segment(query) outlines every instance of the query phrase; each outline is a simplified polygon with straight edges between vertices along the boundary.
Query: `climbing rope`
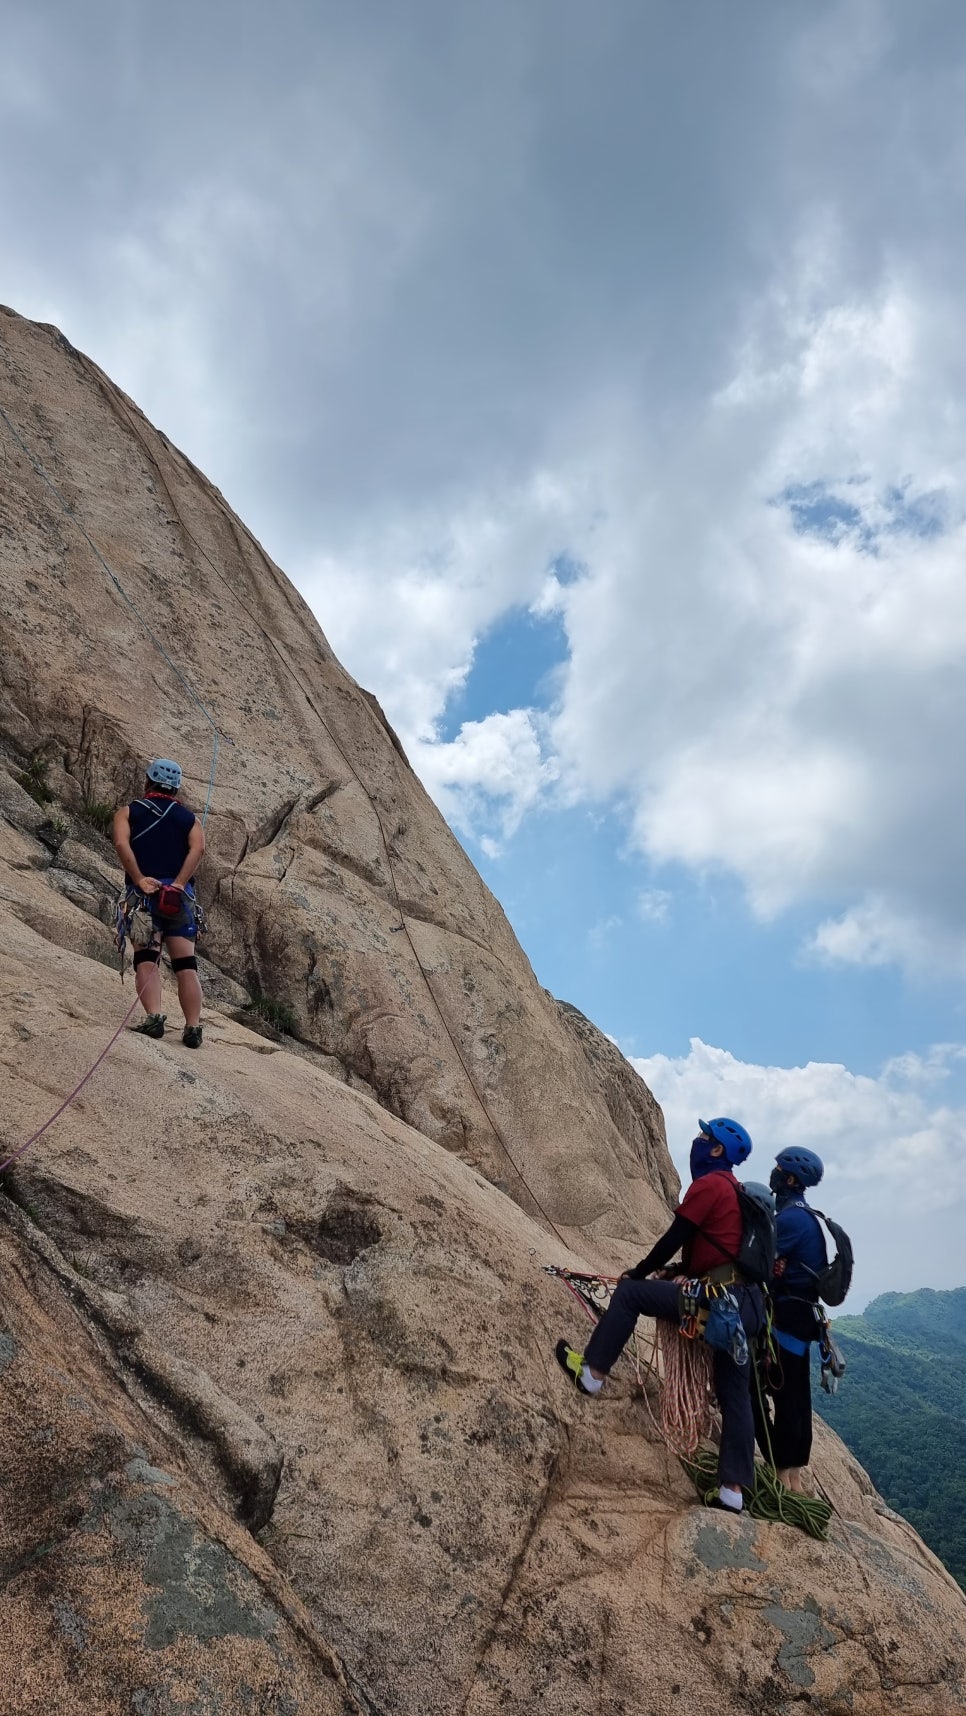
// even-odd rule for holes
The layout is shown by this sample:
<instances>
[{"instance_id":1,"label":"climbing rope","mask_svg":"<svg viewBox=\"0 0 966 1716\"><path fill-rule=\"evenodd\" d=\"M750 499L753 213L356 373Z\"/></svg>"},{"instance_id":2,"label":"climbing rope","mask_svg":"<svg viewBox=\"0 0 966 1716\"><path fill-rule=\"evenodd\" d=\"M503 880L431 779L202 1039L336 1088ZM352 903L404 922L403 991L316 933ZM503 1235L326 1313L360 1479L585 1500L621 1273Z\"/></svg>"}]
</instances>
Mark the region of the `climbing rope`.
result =
<instances>
[{"instance_id":1,"label":"climbing rope","mask_svg":"<svg viewBox=\"0 0 966 1716\"><path fill-rule=\"evenodd\" d=\"M647 1352L636 1330L625 1352L633 1365L652 1426L665 1445L680 1458L693 1455L701 1440L709 1435L715 1420L712 1386L712 1354L703 1341L684 1338L675 1323L656 1317L651 1351ZM544 1271L560 1280L595 1324L608 1308L618 1278L572 1271L557 1265L544 1266ZM647 1370L657 1382L660 1402L660 1420L655 1418L643 1377Z\"/></svg>"},{"instance_id":2,"label":"climbing rope","mask_svg":"<svg viewBox=\"0 0 966 1716\"><path fill-rule=\"evenodd\" d=\"M560 1280L595 1324L608 1308L618 1278L571 1270L562 1266L544 1265L544 1272ZM645 1389L643 1370L647 1369L660 1380L653 1356L646 1357L636 1331L624 1352L633 1366L640 1388Z\"/></svg>"},{"instance_id":3,"label":"climbing rope","mask_svg":"<svg viewBox=\"0 0 966 1716\"><path fill-rule=\"evenodd\" d=\"M139 1003L140 998L136 996L121 1022L106 1045L92 1065L56 1111L31 1137L8 1157L0 1166L0 1176L15 1162L44 1134L75 1100L103 1061L121 1034Z\"/></svg>"},{"instance_id":4,"label":"climbing rope","mask_svg":"<svg viewBox=\"0 0 966 1716\"><path fill-rule=\"evenodd\" d=\"M390 845L376 800L364 783L358 770L337 738L292 663L230 580L207 552L186 523L157 457L125 404L119 401L98 369L80 353L80 361L104 395L110 408L127 424L156 473L183 534L227 589L248 617L300 691L308 707L343 760L349 773L358 783L370 804L379 832L400 925L440 1023L452 1047L485 1120L525 1192L556 1237L566 1246L568 1242L529 1184L489 1109L466 1057L447 1020L428 973L417 952L402 905ZM240 527L274 578L275 569L259 543L237 519L217 491L212 496L237 540ZM363 699L371 720L377 719Z\"/></svg>"},{"instance_id":5,"label":"climbing rope","mask_svg":"<svg viewBox=\"0 0 966 1716\"><path fill-rule=\"evenodd\" d=\"M713 1401L713 1354L702 1339L685 1339L675 1323L662 1319L655 1319L655 1339L661 1362L661 1433L667 1447L683 1460L693 1456L701 1443L710 1436L715 1416Z\"/></svg>"},{"instance_id":6,"label":"climbing rope","mask_svg":"<svg viewBox=\"0 0 966 1716\"><path fill-rule=\"evenodd\" d=\"M94 381L117 416L122 417L158 476L183 533L248 616L298 688L352 776L358 781L372 808L379 831L400 923L439 1020L463 1069L468 1084L491 1131L530 1200L561 1243L568 1243L528 1182L490 1112L469 1063L448 1022L414 944L402 905L387 834L377 805L343 746L337 739L290 660L186 524L159 461L139 427L95 365L82 354L77 354L82 367ZM213 738L212 766L202 823L206 821L217 767L219 731L206 706L169 655L38 458L32 452L2 407L0 413L21 450L88 544L110 580L211 727ZM237 522L221 496L215 498L237 539ZM247 535L267 565L271 566L266 555L249 531Z\"/></svg>"},{"instance_id":7,"label":"climbing rope","mask_svg":"<svg viewBox=\"0 0 966 1716\"><path fill-rule=\"evenodd\" d=\"M827 1541L832 1508L825 1498L807 1496L787 1489L778 1479L773 1467L757 1461L754 1468L754 1485L746 1511L755 1519L797 1527L820 1541ZM703 1502L707 1503L717 1494L716 1455L713 1450L701 1449L692 1460L681 1460Z\"/></svg>"},{"instance_id":8,"label":"climbing rope","mask_svg":"<svg viewBox=\"0 0 966 1716\"><path fill-rule=\"evenodd\" d=\"M162 644L71 506L49 475L41 460L35 455L1 405L0 416L26 458L90 548L112 584L136 618L155 648L168 665L194 705L200 710L212 733L212 757L207 793L201 819L204 826L210 808L218 762L219 732L214 720L203 701ZM0 1176L47 1132L54 1123L76 1099L117 1041L140 1002L137 995L121 1022L92 1065L53 1115L23 1144L0 1165ZM123 978L123 948L121 953Z\"/></svg>"},{"instance_id":9,"label":"climbing rope","mask_svg":"<svg viewBox=\"0 0 966 1716\"><path fill-rule=\"evenodd\" d=\"M717 1421L713 1398L713 1354L704 1341L683 1336L675 1323L656 1317L650 1358L635 1350L632 1358L652 1426L671 1452L678 1457L706 1505L718 1493L717 1453L705 1445ZM806 1496L789 1490L778 1480L767 1430L769 1464L755 1462L753 1492L747 1510L753 1518L792 1525L823 1541L827 1538L832 1508L827 1498ZM595 1324L606 1311L617 1279L545 1264L544 1272L560 1280ZM658 1380L661 1420L656 1420L647 1391L643 1386L642 1367ZM749 1357L761 1402L762 1386L756 1356Z\"/></svg>"}]
</instances>

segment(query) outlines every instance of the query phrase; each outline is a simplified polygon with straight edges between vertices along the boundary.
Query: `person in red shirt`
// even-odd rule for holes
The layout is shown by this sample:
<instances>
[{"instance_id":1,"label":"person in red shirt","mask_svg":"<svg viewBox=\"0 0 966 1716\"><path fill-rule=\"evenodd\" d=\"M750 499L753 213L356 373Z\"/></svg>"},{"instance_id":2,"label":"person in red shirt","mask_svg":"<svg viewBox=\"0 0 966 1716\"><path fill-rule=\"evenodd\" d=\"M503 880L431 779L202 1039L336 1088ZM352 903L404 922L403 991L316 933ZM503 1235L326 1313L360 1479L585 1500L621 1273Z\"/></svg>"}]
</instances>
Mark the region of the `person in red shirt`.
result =
<instances>
[{"instance_id":1,"label":"person in red shirt","mask_svg":"<svg viewBox=\"0 0 966 1716\"><path fill-rule=\"evenodd\" d=\"M675 1272L690 1278L728 1278L747 1337L754 1338L764 1321L764 1308L759 1288L742 1280L734 1262L742 1239L742 1218L733 1168L749 1156L752 1146L748 1132L737 1122L723 1116L710 1122L699 1121L699 1133L692 1143L690 1162L692 1182L676 1210L670 1226L637 1267L623 1275L583 1354L559 1341L556 1358L578 1389L585 1394L597 1394L632 1333L640 1314L679 1323L679 1289L675 1283L650 1277L666 1266L680 1249L683 1260ZM752 1360L739 1364L727 1351L713 1351L714 1386L723 1419L718 1466L719 1505L739 1513L743 1506L742 1489L753 1487L755 1437L751 1398Z\"/></svg>"}]
</instances>

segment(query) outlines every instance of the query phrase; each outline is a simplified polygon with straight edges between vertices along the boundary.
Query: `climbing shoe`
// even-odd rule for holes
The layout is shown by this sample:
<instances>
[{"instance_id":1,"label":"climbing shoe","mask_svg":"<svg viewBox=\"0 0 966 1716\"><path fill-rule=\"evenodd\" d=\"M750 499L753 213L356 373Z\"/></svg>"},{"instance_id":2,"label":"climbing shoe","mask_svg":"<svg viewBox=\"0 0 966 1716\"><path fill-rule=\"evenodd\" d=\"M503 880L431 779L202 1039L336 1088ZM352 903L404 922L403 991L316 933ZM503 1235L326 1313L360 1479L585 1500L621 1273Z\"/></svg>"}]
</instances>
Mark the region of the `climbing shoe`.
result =
<instances>
[{"instance_id":1,"label":"climbing shoe","mask_svg":"<svg viewBox=\"0 0 966 1716\"><path fill-rule=\"evenodd\" d=\"M586 1387L581 1379L581 1373L584 1367L584 1359L583 1354L571 1349L562 1338L556 1345L555 1352L556 1359L571 1381L581 1393L590 1395L598 1391Z\"/></svg>"},{"instance_id":2,"label":"climbing shoe","mask_svg":"<svg viewBox=\"0 0 966 1716\"><path fill-rule=\"evenodd\" d=\"M143 1021L132 1029L137 1034L142 1034L153 1039L163 1038L166 1015L161 1013L153 1013L147 1015Z\"/></svg>"},{"instance_id":3,"label":"climbing shoe","mask_svg":"<svg viewBox=\"0 0 966 1716\"><path fill-rule=\"evenodd\" d=\"M721 1498L720 1494L715 1493L705 1499L705 1506L739 1517L743 1512L743 1503L737 1507Z\"/></svg>"},{"instance_id":4,"label":"climbing shoe","mask_svg":"<svg viewBox=\"0 0 966 1716\"><path fill-rule=\"evenodd\" d=\"M193 1026L185 1025L182 1035L182 1041L185 1046L194 1049L199 1048L202 1044L202 1027L200 1024Z\"/></svg>"}]
</instances>

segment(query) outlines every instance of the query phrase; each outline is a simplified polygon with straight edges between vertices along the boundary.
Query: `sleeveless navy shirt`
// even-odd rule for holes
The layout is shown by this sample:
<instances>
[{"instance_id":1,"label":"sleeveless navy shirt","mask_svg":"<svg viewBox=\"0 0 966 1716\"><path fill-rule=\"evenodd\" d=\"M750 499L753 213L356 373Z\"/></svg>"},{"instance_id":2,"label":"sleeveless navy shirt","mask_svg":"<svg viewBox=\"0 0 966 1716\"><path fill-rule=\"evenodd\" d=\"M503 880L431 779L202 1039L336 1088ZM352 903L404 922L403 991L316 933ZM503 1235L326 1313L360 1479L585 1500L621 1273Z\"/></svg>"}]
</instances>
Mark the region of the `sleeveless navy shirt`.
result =
<instances>
[{"instance_id":1,"label":"sleeveless navy shirt","mask_svg":"<svg viewBox=\"0 0 966 1716\"><path fill-rule=\"evenodd\" d=\"M151 793L129 805L130 841L141 874L165 882L171 882L180 869L187 852L190 832L196 820L195 814L169 794Z\"/></svg>"}]
</instances>

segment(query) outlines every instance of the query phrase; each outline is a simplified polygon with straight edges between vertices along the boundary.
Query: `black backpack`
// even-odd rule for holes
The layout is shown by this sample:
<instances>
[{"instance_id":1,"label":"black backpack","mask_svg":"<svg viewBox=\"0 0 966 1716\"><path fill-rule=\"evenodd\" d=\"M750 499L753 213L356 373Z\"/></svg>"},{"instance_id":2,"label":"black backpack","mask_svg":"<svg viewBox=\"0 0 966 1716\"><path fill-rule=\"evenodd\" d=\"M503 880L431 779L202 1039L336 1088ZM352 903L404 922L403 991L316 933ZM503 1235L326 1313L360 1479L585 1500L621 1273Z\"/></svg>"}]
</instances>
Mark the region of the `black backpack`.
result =
<instances>
[{"instance_id":1,"label":"black backpack","mask_svg":"<svg viewBox=\"0 0 966 1716\"><path fill-rule=\"evenodd\" d=\"M739 1207L742 1219L742 1239L735 1262L740 1272L750 1281L764 1287L771 1287L776 1255L776 1224L774 1214L745 1190L738 1181Z\"/></svg>"},{"instance_id":2,"label":"black backpack","mask_svg":"<svg viewBox=\"0 0 966 1716\"><path fill-rule=\"evenodd\" d=\"M831 1235L836 1248L835 1258L819 1272L809 1271L815 1278L820 1299L827 1305L836 1307L842 1304L850 1288L854 1262L853 1248L848 1235L841 1226L819 1211L807 1206L810 1212L825 1224Z\"/></svg>"},{"instance_id":3,"label":"black backpack","mask_svg":"<svg viewBox=\"0 0 966 1716\"><path fill-rule=\"evenodd\" d=\"M736 1181L739 1209L742 1221L742 1236L737 1255L726 1252L708 1233L703 1235L721 1254L734 1264L747 1281L766 1288L771 1288L776 1254L776 1227L774 1213L746 1191L741 1182Z\"/></svg>"}]
</instances>

